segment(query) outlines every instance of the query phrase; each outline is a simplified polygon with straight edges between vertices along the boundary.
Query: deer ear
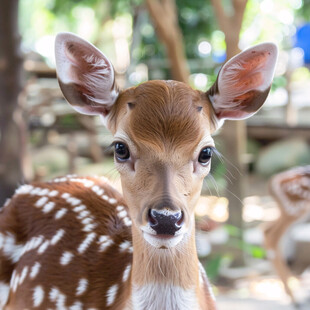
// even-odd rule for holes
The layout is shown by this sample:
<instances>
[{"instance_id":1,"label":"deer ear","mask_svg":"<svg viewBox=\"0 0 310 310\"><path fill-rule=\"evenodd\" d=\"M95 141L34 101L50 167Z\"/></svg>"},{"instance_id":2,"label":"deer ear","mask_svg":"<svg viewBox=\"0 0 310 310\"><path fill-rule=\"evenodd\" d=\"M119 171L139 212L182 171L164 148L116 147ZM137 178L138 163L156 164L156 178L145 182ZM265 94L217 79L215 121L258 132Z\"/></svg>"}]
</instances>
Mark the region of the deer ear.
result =
<instances>
[{"instance_id":1,"label":"deer ear","mask_svg":"<svg viewBox=\"0 0 310 310\"><path fill-rule=\"evenodd\" d=\"M104 120L109 112L118 95L118 91L115 85L114 70L109 60L94 46L76 35L69 33L61 33L57 35L55 43L55 51L57 74L60 87L67 101L72 105L74 109L81 113L90 115L101 114Z\"/></svg>"},{"instance_id":2,"label":"deer ear","mask_svg":"<svg viewBox=\"0 0 310 310\"><path fill-rule=\"evenodd\" d=\"M221 68L216 82L207 93L212 104L217 118L220 122L226 119L231 119L235 120L248 118L259 110L267 98L271 85L274 73L277 56L277 47L272 43L262 43L242 52L231 59Z\"/></svg>"}]
</instances>

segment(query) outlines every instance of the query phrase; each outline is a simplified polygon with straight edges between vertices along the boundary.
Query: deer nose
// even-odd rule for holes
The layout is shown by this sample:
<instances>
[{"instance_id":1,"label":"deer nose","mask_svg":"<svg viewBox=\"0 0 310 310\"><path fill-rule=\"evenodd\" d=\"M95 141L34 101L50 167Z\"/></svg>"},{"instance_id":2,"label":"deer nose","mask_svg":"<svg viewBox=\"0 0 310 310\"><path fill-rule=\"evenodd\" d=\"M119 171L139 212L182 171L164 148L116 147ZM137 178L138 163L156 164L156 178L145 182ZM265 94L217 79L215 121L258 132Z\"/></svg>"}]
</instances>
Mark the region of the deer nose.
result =
<instances>
[{"instance_id":1,"label":"deer nose","mask_svg":"<svg viewBox=\"0 0 310 310\"><path fill-rule=\"evenodd\" d=\"M150 209L148 215L148 220L151 228L156 231L157 235L170 235L174 236L177 231L182 227L184 220L184 216L183 212L179 211L171 211L167 209L160 210Z\"/></svg>"}]
</instances>

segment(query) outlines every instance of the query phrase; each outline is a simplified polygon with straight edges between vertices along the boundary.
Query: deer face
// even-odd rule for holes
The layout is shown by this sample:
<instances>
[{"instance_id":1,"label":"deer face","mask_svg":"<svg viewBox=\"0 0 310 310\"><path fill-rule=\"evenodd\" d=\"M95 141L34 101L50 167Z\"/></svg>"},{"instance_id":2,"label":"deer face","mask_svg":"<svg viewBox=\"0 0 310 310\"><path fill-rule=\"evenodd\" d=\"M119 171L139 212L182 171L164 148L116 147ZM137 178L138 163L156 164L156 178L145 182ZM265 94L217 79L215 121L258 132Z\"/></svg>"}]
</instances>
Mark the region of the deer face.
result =
<instances>
[{"instance_id":1,"label":"deer face","mask_svg":"<svg viewBox=\"0 0 310 310\"><path fill-rule=\"evenodd\" d=\"M203 180L210 170L211 160L214 144L211 134L217 129L224 119L241 119L253 115L262 105L268 94L273 74L277 52L276 47L272 44L262 44L240 54L224 65L214 86L206 93L194 90L183 83L172 81L150 81L133 88L120 92L115 88L114 72L111 64L107 58L91 44L71 34L59 34L56 41L56 58L58 77L63 92L67 100L77 111L87 114L100 114L104 123L114 136L115 163L121 177L124 196L129 208L133 224L133 232L155 248L168 248L175 247L190 236L194 226L194 207L200 194Z\"/></svg>"},{"instance_id":2,"label":"deer face","mask_svg":"<svg viewBox=\"0 0 310 310\"><path fill-rule=\"evenodd\" d=\"M180 82L168 81L150 81L121 93L112 111L108 126L114 135L115 161L116 166L121 175L122 185L125 199L129 206L131 217L136 227L143 235L146 240L156 247L172 246L182 239L183 235L193 228L194 218L194 207L199 196L204 178L209 172L214 144L211 134L215 127L211 117L212 109L210 103L208 104L206 94L194 90Z\"/></svg>"}]
</instances>

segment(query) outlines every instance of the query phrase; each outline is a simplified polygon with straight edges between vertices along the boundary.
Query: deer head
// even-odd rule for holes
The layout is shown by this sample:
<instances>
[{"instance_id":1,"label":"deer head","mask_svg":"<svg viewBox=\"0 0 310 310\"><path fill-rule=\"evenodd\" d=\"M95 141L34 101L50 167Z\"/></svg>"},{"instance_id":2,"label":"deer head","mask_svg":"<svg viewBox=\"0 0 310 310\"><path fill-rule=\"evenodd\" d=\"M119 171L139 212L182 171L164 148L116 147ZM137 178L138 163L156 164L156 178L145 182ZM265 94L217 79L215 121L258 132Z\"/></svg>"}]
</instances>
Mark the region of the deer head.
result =
<instances>
[{"instance_id":1,"label":"deer head","mask_svg":"<svg viewBox=\"0 0 310 310\"><path fill-rule=\"evenodd\" d=\"M134 240L138 239L143 243L159 249L179 247L188 242L194 229L194 208L202 187L203 180L210 171L212 153L215 147L212 135L226 119L238 120L250 117L262 106L268 94L272 80L277 56L277 47L271 43L266 43L255 46L241 53L230 60L223 66L214 85L206 92L195 90L183 83L175 81L151 81L121 91L116 87L114 70L110 61L94 46L73 34L61 33L56 38L56 62L59 83L66 99L78 112L91 115L100 115L104 124L114 136L115 158L115 165L120 174L124 197L128 205L133 224L132 228Z\"/></svg>"}]
</instances>

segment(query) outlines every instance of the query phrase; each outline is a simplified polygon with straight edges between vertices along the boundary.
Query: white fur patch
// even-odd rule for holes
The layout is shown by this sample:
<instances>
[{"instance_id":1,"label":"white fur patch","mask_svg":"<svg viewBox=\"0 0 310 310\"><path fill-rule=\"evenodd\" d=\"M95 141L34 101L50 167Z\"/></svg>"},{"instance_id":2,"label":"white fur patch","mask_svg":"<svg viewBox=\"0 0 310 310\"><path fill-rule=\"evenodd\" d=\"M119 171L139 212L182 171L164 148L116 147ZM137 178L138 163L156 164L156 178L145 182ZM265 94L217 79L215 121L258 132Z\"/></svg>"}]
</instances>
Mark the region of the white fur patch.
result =
<instances>
[{"instance_id":1,"label":"white fur patch","mask_svg":"<svg viewBox=\"0 0 310 310\"><path fill-rule=\"evenodd\" d=\"M3 308L6 304L8 300L9 295L10 287L9 285L1 281L0 282L0 309L4 309Z\"/></svg>"},{"instance_id":2,"label":"white fur patch","mask_svg":"<svg viewBox=\"0 0 310 310\"><path fill-rule=\"evenodd\" d=\"M50 244L50 241L48 240L46 240L39 248L37 252L38 254L42 254L46 251Z\"/></svg>"},{"instance_id":3,"label":"white fur patch","mask_svg":"<svg viewBox=\"0 0 310 310\"><path fill-rule=\"evenodd\" d=\"M6 234L0 233L0 249L7 258L11 259L12 262L15 263L19 260L23 252L24 245L20 245L16 244L16 239L14 235L8 232Z\"/></svg>"},{"instance_id":4,"label":"white fur patch","mask_svg":"<svg viewBox=\"0 0 310 310\"><path fill-rule=\"evenodd\" d=\"M134 310L146 310L144 309L153 310L164 309L187 310L191 309L195 310L200 308L198 302L195 292L195 289L185 290L177 286L170 285L161 283L152 283L150 284L144 285L141 287L134 286L132 294L132 302L134 306Z\"/></svg>"},{"instance_id":5,"label":"white fur patch","mask_svg":"<svg viewBox=\"0 0 310 310\"><path fill-rule=\"evenodd\" d=\"M52 190L48 195L50 197L54 197L58 195L60 193L56 190Z\"/></svg>"},{"instance_id":6,"label":"white fur patch","mask_svg":"<svg viewBox=\"0 0 310 310\"><path fill-rule=\"evenodd\" d=\"M54 209L55 205L55 203L51 201L50 201L46 204L45 205L42 210L44 214L45 213L48 213Z\"/></svg>"},{"instance_id":7,"label":"white fur patch","mask_svg":"<svg viewBox=\"0 0 310 310\"><path fill-rule=\"evenodd\" d=\"M62 208L56 212L55 217L56 220L60 219L69 211L65 208Z\"/></svg>"},{"instance_id":8,"label":"white fur patch","mask_svg":"<svg viewBox=\"0 0 310 310\"><path fill-rule=\"evenodd\" d=\"M49 199L45 196L42 197L36 201L35 206L39 208L46 204L48 200Z\"/></svg>"},{"instance_id":9,"label":"white fur patch","mask_svg":"<svg viewBox=\"0 0 310 310\"><path fill-rule=\"evenodd\" d=\"M50 245L55 245L61 240L65 233L66 232L62 229L59 229L53 237L50 242L52 244Z\"/></svg>"},{"instance_id":10,"label":"white fur patch","mask_svg":"<svg viewBox=\"0 0 310 310\"><path fill-rule=\"evenodd\" d=\"M91 180L79 178L74 178L69 181L73 182L82 183L85 187L89 188L93 186L94 184L95 183Z\"/></svg>"},{"instance_id":11,"label":"white fur patch","mask_svg":"<svg viewBox=\"0 0 310 310\"><path fill-rule=\"evenodd\" d=\"M123 275L122 281L125 282L127 282L128 279L130 274L131 269L131 265L128 265L125 269Z\"/></svg>"},{"instance_id":12,"label":"white fur patch","mask_svg":"<svg viewBox=\"0 0 310 310\"><path fill-rule=\"evenodd\" d=\"M83 310L83 304L80 302L75 302L71 307L70 305L69 310Z\"/></svg>"},{"instance_id":13,"label":"white fur patch","mask_svg":"<svg viewBox=\"0 0 310 310\"><path fill-rule=\"evenodd\" d=\"M21 285L24 281L28 273L29 267L27 266L25 266L22 271L19 279L19 285Z\"/></svg>"},{"instance_id":14,"label":"white fur patch","mask_svg":"<svg viewBox=\"0 0 310 310\"><path fill-rule=\"evenodd\" d=\"M60 259L60 264L63 265L68 265L71 261L74 256L71 252L66 251L66 252L63 253Z\"/></svg>"},{"instance_id":15,"label":"white fur patch","mask_svg":"<svg viewBox=\"0 0 310 310\"><path fill-rule=\"evenodd\" d=\"M42 303L44 299L44 294L45 296L43 288L40 286L36 286L33 291L33 297L32 295L33 301L33 306L35 307L39 307Z\"/></svg>"},{"instance_id":16,"label":"white fur patch","mask_svg":"<svg viewBox=\"0 0 310 310\"><path fill-rule=\"evenodd\" d=\"M107 298L107 306L111 306L114 302L117 294L118 289L118 285L116 284L112 286L108 289L108 290L106 294Z\"/></svg>"},{"instance_id":17,"label":"white fur patch","mask_svg":"<svg viewBox=\"0 0 310 310\"><path fill-rule=\"evenodd\" d=\"M55 288L55 287L51 289L49 293L49 299L56 304L56 309L58 310L62 310L66 309L66 296L60 292L57 288Z\"/></svg>"},{"instance_id":18,"label":"white fur patch","mask_svg":"<svg viewBox=\"0 0 310 310\"><path fill-rule=\"evenodd\" d=\"M120 249L121 252L128 251L130 252L130 249L132 246L131 242L127 241L125 241L119 245Z\"/></svg>"},{"instance_id":19,"label":"white fur patch","mask_svg":"<svg viewBox=\"0 0 310 310\"><path fill-rule=\"evenodd\" d=\"M31 279L34 279L38 274L41 268L41 264L39 262L35 262L35 263L32 267L30 273L30 275L29 275Z\"/></svg>"},{"instance_id":20,"label":"white fur patch","mask_svg":"<svg viewBox=\"0 0 310 310\"><path fill-rule=\"evenodd\" d=\"M89 233L83 241L79 246L78 248L78 252L81 254L83 254L94 240L96 237L96 233L92 232L94 233Z\"/></svg>"},{"instance_id":21,"label":"white fur patch","mask_svg":"<svg viewBox=\"0 0 310 310\"><path fill-rule=\"evenodd\" d=\"M86 292L88 285L88 280L84 278L83 278L79 280L78 285L76 291L76 296L80 296L84 294Z\"/></svg>"},{"instance_id":22,"label":"white fur patch","mask_svg":"<svg viewBox=\"0 0 310 310\"><path fill-rule=\"evenodd\" d=\"M99 237L99 242L98 240L99 247L99 251L102 252L106 250L109 246L113 244L113 240L108 236L107 235L103 235Z\"/></svg>"},{"instance_id":23,"label":"white fur patch","mask_svg":"<svg viewBox=\"0 0 310 310\"><path fill-rule=\"evenodd\" d=\"M30 190L33 190L33 186L31 185L25 184L27 185L24 185L20 186L17 190L16 188L15 194L21 195L22 194L28 194L32 191Z\"/></svg>"}]
</instances>

